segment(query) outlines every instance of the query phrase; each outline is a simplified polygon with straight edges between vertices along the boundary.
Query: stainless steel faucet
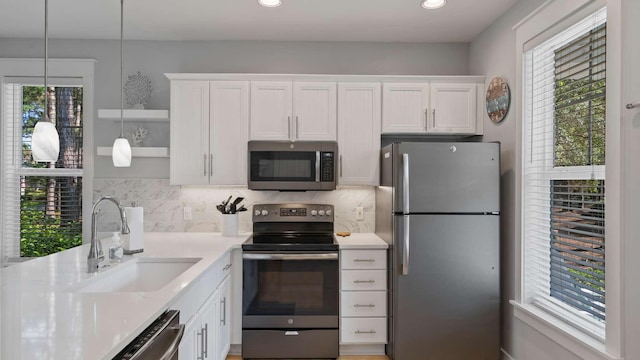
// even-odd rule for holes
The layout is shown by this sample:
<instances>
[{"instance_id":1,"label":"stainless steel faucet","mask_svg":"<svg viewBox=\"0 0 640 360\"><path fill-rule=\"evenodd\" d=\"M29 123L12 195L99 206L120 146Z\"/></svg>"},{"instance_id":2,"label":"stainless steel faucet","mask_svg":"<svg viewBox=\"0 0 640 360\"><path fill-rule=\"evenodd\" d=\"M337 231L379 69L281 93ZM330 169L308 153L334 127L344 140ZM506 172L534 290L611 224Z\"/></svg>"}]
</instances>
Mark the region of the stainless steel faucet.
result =
<instances>
[{"instance_id":1,"label":"stainless steel faucet","mask_svg":"<svg viewBox=\"0 0 640 360\"><path fill-rule=\"evenodd\" d=\"M97 200L92 209L91 228L91 239L90 248L87 261L89 274L90 273L98 272L100 263L104 260L104 255L102 249L102 245L101 240L97 238L97 209L99 204L104 200L108 200L115 204L119 209L121 221L121 234L129 234L130 232L128 225L124 208L120 205L120 201L116 198L111 196L104 196Z\"/></svg>"}]
</instances>

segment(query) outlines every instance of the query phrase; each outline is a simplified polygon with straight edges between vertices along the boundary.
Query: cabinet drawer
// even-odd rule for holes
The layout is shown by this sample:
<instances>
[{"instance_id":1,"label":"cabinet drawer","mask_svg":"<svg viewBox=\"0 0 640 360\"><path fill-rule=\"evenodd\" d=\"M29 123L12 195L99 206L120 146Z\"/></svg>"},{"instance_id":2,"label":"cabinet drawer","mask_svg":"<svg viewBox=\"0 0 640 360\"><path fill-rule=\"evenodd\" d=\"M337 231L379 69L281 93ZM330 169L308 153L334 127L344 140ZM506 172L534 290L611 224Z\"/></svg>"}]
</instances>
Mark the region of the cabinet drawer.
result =
<instances>
[{"instance_id":1,"label":"cabinet drawer","mask_svg":"<svg viewBox=\"0 0 640 360\"><path fill-rule=\"evenodd\" d=\"M215 286L216 289L222 282L231 272L232 263L230 251L226 252L221 258L216 261L212 267L215 278L214 278L210 286Z\"/></svg>"},{"instance_id":2,"label":"cabinet drawer","mask_svg":"<svg viewBox=\"0 0 640 360\"><path fill-rule=\"evenodd\" d=\"M341 318L341 343L358 343L362 344L371 343L387 343L387 318Z\"/></svg>"},{"instance_id":3,"label":"cabinet drawer","mask_svg":"<svg viewBox=\"0 0 640 360\"><path fill-rule=\"evenodd\" d=\"M343 290L386 290L386 270L341 270L342 279L341 288Z\"/></svg>"},{"instance_id":4,"label":"cabinet drawer","mask_svg":"<svg viewBox=\"0 0 640 360\"><path fill-rule=\"evenodd\" d=\"M341 269L386 269L387 255L387 250L341 250Z\"/></svg>"},{"instance_id":5,"label":"cabinet drawer","mask_svg":"<svg viewBox=\"0 0 640 360\"><path fill-rule=\"evenodd\" d=\"M387 295L386 291L362 291L352 292L346 291L341 293L341 316L346 317L382 317L386 316L386 305Z\"/></svg>"}]
</instances>

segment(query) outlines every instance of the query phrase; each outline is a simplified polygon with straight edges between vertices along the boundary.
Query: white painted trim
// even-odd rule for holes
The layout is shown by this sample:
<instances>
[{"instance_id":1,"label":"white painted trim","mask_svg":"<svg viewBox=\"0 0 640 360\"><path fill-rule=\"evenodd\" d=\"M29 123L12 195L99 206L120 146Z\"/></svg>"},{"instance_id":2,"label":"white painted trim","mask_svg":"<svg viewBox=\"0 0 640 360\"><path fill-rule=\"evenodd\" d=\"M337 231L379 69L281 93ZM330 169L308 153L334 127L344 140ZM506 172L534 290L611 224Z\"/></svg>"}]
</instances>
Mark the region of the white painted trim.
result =
<instances>
[{"instance_id":1,"label":"white painted trim","mask_svg":"<svg viewBox=\"0 0 640 360\"><path fill-rule=\"evenodd\" d=\"M385 344L367 344L345 345L341 344L339 347L339 353L342 357L342 355L385 355Z\"/></svg>"},{"instance_id":2,"label":"white painted trim","mask_svg":"<svg viewBox=\"0 0 640 360\"><path fill-rule=\"evenodd\" d=\"M49 77L82 78L81 83L83 87L83 105L84 109L83 130L83 196L83 237L83 242L88 242L90 238L90 226L91 210L93 198L94 158L94 129L93 125L94 119L94 78L96 59L54 59L48 58ZM0 58L0 79L3 83L5 77L37 77L43 74L44 58Z\"/></svg>"},{"instance_id":3,"label":"white painted trim","mask_svg":"<svg viewBox=\"0 0 640 360\"><path fill-rule=\"evenodd\" d=\"M509 301L514 307L514 316L542 334L584 360L621 360L623 358L607 353L604 343L600 342L584 333L580 332L546 312L529 305L519 303L515 301Z\"/></svg>"},{"instance_id":4,"label":"white painted trim","mask_svg":"<svg viewBox=\"0 0 640 360\"><path fill-rule=\"evenodd\" d=\"M501 360L515 360L504 348L500 348L501 356Z\"/></svg>"},{"instance_id":5,"label":"white painted trim","mask_svg":"<svg viewBox=\"0 0 640 360\"><path fill-rule=\"evenodd\" d=\"M171 80L234 80L257 81L305 81L328 82L344 81L353 82L436 82L459 83L479 83L484 84L485 76L437 76L405 75L350 75L318 74L235 74L213 73L165 73L164 75Z\"/></svg>"},{"instance_id":6,"label":"white painted trim","mask_svg":"<svg viewBox=\"0 0 640 360\"><path fill-rule=\"evenodd\" d=\"M624 183L621 167L623 160L621 130L620 126L622 103L621 91L622 87L621 14L620 0L590 0L549 0L513 27L516 32L516 68L515 103L517 144L515 153L515 255L515 300L512 304L519 305L521 311L524 297L523 285L524 277L523 265L522 206L522 176L524 172L522 157L523 129L522 130L524 85L523 76L523 59L525 44L550 29L564 24L569 21L574 22L581 16L586 16L586 12L591 12L607 4L607 118L606 181L612 186L607 186L606 209L607 222L605 231L607 235L606 264L607 310L606 337L603 354L608 355L595 359L619 359L622 353L624 307L622 283L624 278L623 269L623 256L622 229L624 225L622 191ZM519 311L516 306L515 316L528 318L527 323L545 324L538 313ZM552 335L550 326L540 327L540 331L550 339L564 346L557 337ZM572 336L564 334L565 338Z\"/></svg>"}]
</instances>

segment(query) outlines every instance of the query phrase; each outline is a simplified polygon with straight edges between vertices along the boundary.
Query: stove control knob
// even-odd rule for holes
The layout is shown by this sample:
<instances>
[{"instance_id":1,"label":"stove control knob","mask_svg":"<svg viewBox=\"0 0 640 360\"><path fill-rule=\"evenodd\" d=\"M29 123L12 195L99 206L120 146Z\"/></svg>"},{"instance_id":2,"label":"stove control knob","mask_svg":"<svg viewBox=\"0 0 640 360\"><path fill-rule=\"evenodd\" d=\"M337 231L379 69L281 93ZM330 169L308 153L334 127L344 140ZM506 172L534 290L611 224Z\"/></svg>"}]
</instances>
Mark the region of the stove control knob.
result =
<instances>
[{"instance_id":1,"label":"stove control knob","mask_svg":"<svg viewBox=\"0 0 640 360\"><path fill-rule=\"evenodd\" d=\"M267 216L269 214L268 210L262 210L261 212L262 216Z\"/></svg>"},{"instance_id":2,"label":"stove control knob","mask_svg":"<svg viewBox=\"0 0 640 360\"><path fill-rule=\"evenodd\" d=\"M257 209L255 210L254 211L254 216L259 216L261 213L261 211Z\"/></svg>"},{"instance_id":3,"label":"stove control knob","mask_svg":"<svg viewBox=\"0 0 640 360\"><path fill-rule=\"evenodd\" d=\"M318 215L318 211L316 210L311 210L311 215L314 216Z\"/></svg>"},{"instance_id":4,"label":"stove control knob","mask_svg":"<svg viewBox=\"0 0 640 360\"><path fill-rule=\"evenodd\" d=\"M332 211L330 210L326 210L326 216L331 216L332 215Z\"/></svg>"},{"instance_id":5,"label":"stove control knob","mask_svg":"<svg viewBox=\"0 0 640 360\"><path fill-rule=\"evenodd\" d=\"M325 215L325 211L323 210L319 210L318 213L319 216L323 216Z\"/></svg>"}]
</instances>

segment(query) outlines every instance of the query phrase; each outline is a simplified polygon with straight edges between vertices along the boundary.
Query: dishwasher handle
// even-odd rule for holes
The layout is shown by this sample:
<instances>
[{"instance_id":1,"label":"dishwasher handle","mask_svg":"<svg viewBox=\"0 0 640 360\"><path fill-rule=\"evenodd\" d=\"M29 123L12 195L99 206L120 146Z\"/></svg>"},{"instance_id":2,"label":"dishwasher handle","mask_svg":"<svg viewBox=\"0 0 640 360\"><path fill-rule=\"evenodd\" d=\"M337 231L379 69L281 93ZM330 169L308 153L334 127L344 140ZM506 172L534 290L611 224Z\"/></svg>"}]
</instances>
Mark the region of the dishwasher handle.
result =
<instances>
[{"instance_id":1,"label":"dishwasher handle","mask_svg":"<svg viewBox=\"0 0 640 360\"><path fill-rule=\"evenodd\" d=\"M174 356L178 350L179 345L185 331L185 324L181 324L168 329L176 332L170 346L169 347L162 356L159 360L171 360Z\"/></svg>"}]
</instances>

